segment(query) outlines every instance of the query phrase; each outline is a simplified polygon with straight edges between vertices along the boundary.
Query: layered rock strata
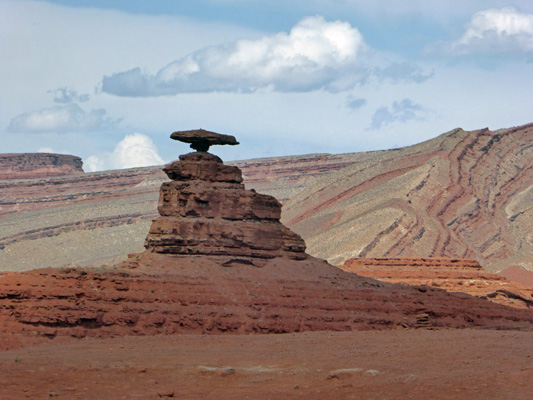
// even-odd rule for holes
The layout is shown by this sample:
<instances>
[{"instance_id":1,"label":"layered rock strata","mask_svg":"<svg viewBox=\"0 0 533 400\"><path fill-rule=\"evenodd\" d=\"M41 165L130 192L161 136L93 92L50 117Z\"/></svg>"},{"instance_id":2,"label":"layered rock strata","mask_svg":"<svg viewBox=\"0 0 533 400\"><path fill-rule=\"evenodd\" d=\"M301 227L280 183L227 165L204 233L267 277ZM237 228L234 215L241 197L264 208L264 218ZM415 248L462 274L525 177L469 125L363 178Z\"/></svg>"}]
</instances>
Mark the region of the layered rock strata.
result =
<instances>
[{"instance_id":1,"label":"layered rock strata","mask_svg":"<svg viewBox=\"0 0 533 400\"><path fill-rule=\"evenodd\" d=\"M13 179L29 179L79 174L85 173L82 168L83 163L81 158L71 155L44 153L15 153L11 154L0 154L0 180Z\"/></svg>"},{"instance_id":2,"label":"layered rock strata","mask_svg":"<svg viewBox=\"0 0 533 400\"><path fill-rule=\"evenodd\" d=\"M202 151L181 156L179 160L167 165L163 170L172 181L162 183L158 205L160 217L153 221L144 245L148 251L164 254L185 255L224 255L267 259L285 255L293 259L306 259L305 244L302 239L279 222L281 214L281 204L272 196L260 194L252 190L245 190L241 171L238 167L225 165L219 157Z\"/></svg>"},{"instance_id":3,"label":"layered rock strata","mask_svg":"<svg viewBox=\"0 0 533 400\"><path fill-rule=\"evenodd\" d=\"M87 337L112 337L130 335L162 335L187 333L224 334L282 333L327 330L334 331L434 328L467 328L533 330L533 315L532 311L510 308L464 294L450 293L431 287L390 284L343 271L311 256L305 260L297 261L282 257L267 260L259 267L244 263L226 263L224 257L210 256L181 256L145 252L131 257L126 263L103 269L41 269L21 273L7 272L0 275L0 349L20 347L54 339L59 340Z\"/></svg>"},{"instance_id":4,"label":"layered rock strata","mask_svg":"<svg viewBox=\"0 0 533 400\"><path fill-rule=\"evenodd\" d=\"M477 261L473 260L436 257L426 258L355 258L346 261L340 268L349 272L391 283L403 283L411 285L423 285L440 288L450 292L459 292L486 299L498 303L517 308L533 308L533 289L508 280L503 276L485 271Z\"/></svg>"},{"instance_id":5,"label":"layered rock strata","mask_svg":"<svg viewBox=\"0 0 533 400\"><path fill-rule=\"evenodd\" d=\"M352 257L445 257L477 259L486 270L494 272L515 266L532 271L533 234L532 173L533 147L531 143L533 123L519 127L492 132L486 129L469 132L457 129L426 142L406 148L373 152L331 155L321 154L241 161L230 163L241 168L246 186L274 196L284 204L283 222L306 240L308 253L339 265ZM126 259L127 253L142 251L142 244L151 220L155 217L159 186L166 178L158 166L47 178L0 180L0 270L19 270L73 263L98 266ZM521 273L513 276L525 285L527 275ZM95 216L112 222L94 224ZM101 248L109 244L103 258Z\"/></svg>"},{"instance_id":6,"label":"layered rock strata","mask_svg":"<svg viewBox=\"0 0 533 400\"><path fill-rule=\"evenodd\" d=\"M303 237L307 244L309 253L338 265L353 257L443 257L476 259L487 270L495 272L514 265L533 271L533 144L533 123L523 126L495 131L484 129L473 131L456 129L426 142L395 150L364 153L365 158L312 184L285 203L283 223Z\"/></svg>"}]
</instances>

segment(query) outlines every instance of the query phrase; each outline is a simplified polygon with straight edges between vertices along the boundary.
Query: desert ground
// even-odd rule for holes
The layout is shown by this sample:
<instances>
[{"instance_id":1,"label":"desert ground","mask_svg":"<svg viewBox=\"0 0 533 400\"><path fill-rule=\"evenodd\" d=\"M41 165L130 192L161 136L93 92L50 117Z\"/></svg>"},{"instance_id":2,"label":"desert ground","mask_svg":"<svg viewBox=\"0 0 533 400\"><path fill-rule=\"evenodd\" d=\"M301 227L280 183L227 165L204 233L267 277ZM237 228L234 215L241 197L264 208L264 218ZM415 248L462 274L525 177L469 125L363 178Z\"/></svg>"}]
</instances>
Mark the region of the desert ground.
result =
<instances>
[{"instance_id":1,"label":"desert ground","mask_svg":"<svg viewBox=\"0 0 533 400\"><path fill-rule=\"evenodd\" d=\"M533 392L533 332L440 329L436 330L405 330L387 331L339 332L312 332L272 335L186 335L84 339L66 343L56 340L39 346L0 352L0 398L5 400L24 399L155 399L168 398L191 399L495 399L530 399Z\"/></svg>"}]
</instances>

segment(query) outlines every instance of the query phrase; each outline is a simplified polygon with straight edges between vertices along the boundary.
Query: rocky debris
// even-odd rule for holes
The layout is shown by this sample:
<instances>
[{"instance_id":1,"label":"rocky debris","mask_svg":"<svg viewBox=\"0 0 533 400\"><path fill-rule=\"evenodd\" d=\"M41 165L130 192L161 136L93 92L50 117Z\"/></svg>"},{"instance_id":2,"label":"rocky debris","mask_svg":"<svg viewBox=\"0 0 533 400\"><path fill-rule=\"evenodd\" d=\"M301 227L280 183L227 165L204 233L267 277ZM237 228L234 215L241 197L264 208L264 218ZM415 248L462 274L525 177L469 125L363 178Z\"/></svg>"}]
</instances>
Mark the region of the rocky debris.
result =
<instances>
[{"instance_id":1,"label":"rocky debris","mask_svg":"<svg viewBox=\"0 0 533 400\"><path fill-rule=\"evenodd\" d=\"M342 369L338 369L330 371L326 377L326 380L336 379L341 380L351 378L355 377L354 376L360 375L365 371L361 368L344 368Z\"/></svg>"},{"instance_id":2,"label":"rocky debris","mask_svg":"<svg viewBox=\"0 0 533 400\"><path fill-rule=\"evenodd\" d=\"M157 394L160 398L174 398L175 394L176 393L172 390L159 390Z\"/></svg>"},{"instance_id":3,"label":"rocky debris","mask_svg":"<svg viewBox=\"0 0 533 400\"><path fill-rule=\"evenodd\" d=\"M170 138L176 140L186 143L190 143L191 148L200 152L207 152L212 145L238 145L238 143L234 136L221 134L201 129L196 130L182 131L177 131L171 134Z\"/></svg>"},{"instance_id":4,"label":"rocky debris","mask_svg":"<svg viewBox=\"0 0 533 400\"><path fill-rule=\"evenodd\" d=\"M416 316L416 328L427 328L431 327L431 325L429 321L429 315L426 313L422 313L417 315Z\"/></svg>"},{"instance_id":5,"label":"rocky debris","mask_svg":"<svg viewBox=\"0 0 533 400\"><path fill-rule=\"evenodd\" d=\"M241 172L237 167L224 165L220 158L209 153L197 152L180 156L180 160L165 166L164 171L172 181L163 183L161 187L158 208L160 217L153 222L145 242L148 251L165 254L198 255L225 255L233 257L249 257L263 259L286 255L294 259L306 259L305 244L301 238L280 223L281 205L274 197L257 193L252 190L245 190Z\"/></svg>"},{"instance_id":6,"label":"rocky debris","mask_svg":"<svg viewBox=\"0 0 533 400\"><path fill-rule=\"evenodd\" d=\"M422 285L440 288L450 292L459 292L483 298L498 303L517 308L533 308L533 289L508 280L502 275L490 273L484 270L478 262L474 260L445 258L439 257L428 257L426 258L356 258L348 260L340 267L344 270L390 283L403 283L411 285Z\"/></svg>"},{"instance_id":7,"label":"rocky debris","mask_svg":"<svg viewBox=\"0 0 533 400\"><path fill-rule=\"evenodd\" d=\"M81 158L71 155L44 153L15 153L13 154L0 154L0 180L17 179L29 179L70 175L79 174L84 174L82 167L83 163Z\"/></svg>"}]
</instances>

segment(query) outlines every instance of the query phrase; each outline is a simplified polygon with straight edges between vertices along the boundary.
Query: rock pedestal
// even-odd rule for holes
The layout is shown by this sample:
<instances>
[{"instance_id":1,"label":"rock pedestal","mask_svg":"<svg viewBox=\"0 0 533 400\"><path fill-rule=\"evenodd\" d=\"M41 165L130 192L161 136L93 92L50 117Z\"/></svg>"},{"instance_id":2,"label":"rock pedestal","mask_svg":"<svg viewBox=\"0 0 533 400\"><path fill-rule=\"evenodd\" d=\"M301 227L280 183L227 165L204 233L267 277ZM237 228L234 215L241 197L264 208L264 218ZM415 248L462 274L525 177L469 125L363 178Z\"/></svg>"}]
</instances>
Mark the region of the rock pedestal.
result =
<instances>
[{"instance_id":1,"label":"rock pedestal","mask_svg":"<svg viewBox=\"0 0 533 400\"><path fill-rule=\"evenodd\" d=\"M243 184L242 173L238 167L224 165L220 157L204 152L196 152L180 156L179 160L167 165L163 170L172 181L163 183L160 190L158 209L161 216L153 222L145 242L147 250L158 253L180 255L201 255L247 257L269 259L281 256L286 256L292 259L302 260L306 258L304 241L301 237L287 228L279 221L281 214L281 205L274 197L257 193L253 190L246 190Z\"/></svg>"}]
</instances>

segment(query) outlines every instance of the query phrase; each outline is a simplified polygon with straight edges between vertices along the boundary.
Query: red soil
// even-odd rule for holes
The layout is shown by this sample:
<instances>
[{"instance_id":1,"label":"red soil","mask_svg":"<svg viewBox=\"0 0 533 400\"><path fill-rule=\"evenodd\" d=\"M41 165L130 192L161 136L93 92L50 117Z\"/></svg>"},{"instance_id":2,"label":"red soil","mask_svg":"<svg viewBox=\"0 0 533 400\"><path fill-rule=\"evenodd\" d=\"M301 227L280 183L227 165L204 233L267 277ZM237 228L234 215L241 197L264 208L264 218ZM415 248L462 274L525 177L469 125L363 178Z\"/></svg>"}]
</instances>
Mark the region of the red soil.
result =
<instances>
[{"instance_id":1,"label":"red soil","mask_svg":"<svg viewBox=\"0 0 533 400\"><path fill-rule=\"evenodd\" d=\"M190 335L131 337L111 339L85 339L69 343L53 342L37 347L0 352L0 398L4 400L33 399L97 399L101 400L134 399L321 399L422 399L447 400L466 399L473 400L500 399L529 400L533 391L533 333L443 329L434 331L420 330L403 330L371 332L312 332L277 335Z\"/></svg>"},{"instance_id":2,"label":"red soil","mask_svg":"<svg viewBox=\"0 0 533 400\"><path fill-rule=\"evenodd\" d=\"M507 268L499 273L501 275L508 279L508 280L516 282L529 287L533 288L533 272L522 268L517 266L512 266Z\"/></svg>"}]
</instances>

